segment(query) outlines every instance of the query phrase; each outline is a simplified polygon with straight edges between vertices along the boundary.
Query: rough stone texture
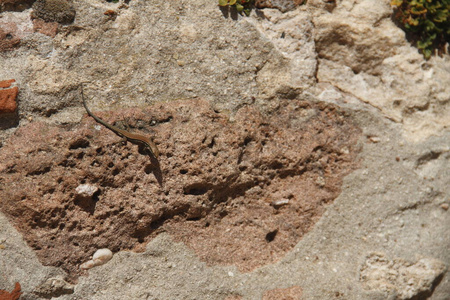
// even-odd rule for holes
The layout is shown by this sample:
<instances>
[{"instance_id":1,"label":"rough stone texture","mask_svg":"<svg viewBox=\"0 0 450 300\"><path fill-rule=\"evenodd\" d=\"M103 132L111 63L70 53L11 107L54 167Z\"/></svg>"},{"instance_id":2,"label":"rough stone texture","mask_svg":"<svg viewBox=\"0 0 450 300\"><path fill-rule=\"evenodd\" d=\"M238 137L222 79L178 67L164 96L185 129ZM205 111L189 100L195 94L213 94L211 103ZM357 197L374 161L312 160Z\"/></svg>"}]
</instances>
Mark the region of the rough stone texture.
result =
<instances>
[{"instance_id":1,"label":"rough stone texture","mask_svg":"<svg viewBox=\"0 0 450 300\"><path fill-rule=\"evenodd\" d=\"M34 299L38 298L33 292L34 289L42 284L49 278L63 277L64 273L60 268L45 267L39 262L35 253L23 240L22 236L14 229L3 214L0 214L0 239L0 243L3 247L0 248L0 270L2 270L0 277L1 288L10 291L16 282L20 283L23 294L20 299ZM0 187L4 186L0 182Z\"/></svg>"},{"instance_id":2,"label":"rough stone texture","mask_svg":"<svg viewBox=\"0 0 450 300\"><path fill-rule=\"evenodd\" d=\"M278 9L283 12L287 12L287 11L295 9L298 6L304 3L307 0L256 0L255 3L255 7L260 8L274 8Z\"/></svg>"},{"instance_id":3,"label":"rough stone texture","mask_svg":"<svg viewBox=\"0 0 450 300\"><path fill-rule=\"evenodd\" d=\"M293 287L285 289L275 289L265 292L262 298L262 300L301 300L302 291L300 287L296 286Z\"/></svg>"},{"instance_id":4,"label":"rough stone texture","mask_svg":"<svg viewBox=\"0 0 450 300\"><path fill-rule=\"evenodd\" d=\"M281 56L266 63L262 69L258 72L257 81L261 91L261 97L270 99L276 96L288 98L295 98L300 92L312 87L316 83L317 61L315 46L313 38L314 27L310 14L303 9L295 12L290 12L284 14L277 10L264 10L257 19L250 19L250 21L258 30L263 35L270 39L278 51L280 52Z\"/></svg>"},{"instance_id":5,"label":"rough stone texture","mask_svg":"<svg viewBox=\"0 0 450 300\"><path fill-rule=\"evenodd\" d=\"M15 35L15 27L8 24L1 24L4 26L0 27L0 52L8 51L12 50L20 44L20 39L16 36Z\"/></svg>"},{"instance_id":6,"label":"rough stone texture","mask_svg":"<svg viewBox=\"0 0 450 300\"><path fill-rule=\"evenodd\" d=\"M194 208L186 223L169 221L165 230L177 239L183 241L196 252L199 257L211 264L234 264L242 271L249 271L266 263L276 261L294 246L322 214L325 204L331 202L340 192L341 177L354 167L356 144L359 130L350 122L346 121L346 114L322 104L316 107L304 102L280 102L280 108L271 113L273 117L262 116L252 108L240 109L235 116L235 126L229 127L222 123L225 132L234 132L236 136L214 130L217 119L210 123L195 114L195 123L199 122L211 133L200 138L213 150L210 158L191 162L187 159L179 173L194 176L193 181L185 183L183 189L187 198L189 203L199 202L206 206L207 216L200 208ZM188 132L174 139L180 142L190 139ZM191 132L202 132L188 122L186 127L193 128ZM208 166L207 172L201 170L204 166ZM229 160L228 164L217 163ZM213 209L208 208L212 200Z\"/></svg>"},{"instance_id":7,"label":"rough stone texture","mask_svg":"<svg viewBox=\"0 0 450 300\"><path fill-rule=\"evenodd\" d=\"M65 0L36 0L32 6L33 10L32 17L42 19L48 22L56 22L66 24L72 23L74 21L76 12L75 10L69 2Z\"/></svg>"},{"instance_id":8,"label":"rough stone texture","mask_svg":"<svg viewBox=\"0 0 450 300\"><path fill-rule=\"evenodd\" d=\"M48 279L43 283L34 289L33 293L37 296L42 297L47 299L51 299L53 297L57 298L62 295L73 294L74 290L74 286L66 281L60 276L58 277L53 277Z\"/></svg>"},{"instance_id":9,"label":"rough stone texture","mask_svg":"<svg viewBox=\"0 0 450 300\"><path fill-rule=\"evenodd\" d=\"M236 265L240 270L249 271L257 267L277 260L293 247L304 234L309 231L324 211L324 205L331 202L339 194L343 176L355 167L356 142L360 132L344 113L329 105L294 101L284 102L267 117L251 107L245 107L237 111L232 123L227 120L227 116L214 112L206 101L189 100L172 103L168 106L159 105L143 112L138 110L123 112L125 118L136 118L133 125L157 123L153 130L163 156L159 165L151 163L147 156L140 155L130 147L121 147L111 143L118 138L106 129L94 134L91 122L68 131L36 122L22 128L6 142L0 155L0 179L7 188L0 191L1 209L19 229L45 265L59 266L68 271L70 279L77 275L80 263L86 261L93 250L105 247L115 252L127 249L144 250L143 245L163 229L193 249L201 259L211 264ZM99 191L92 194L74 193L80 183L95 185Z\"/></svg>"},{"instance_id":10,"label":"rough stone texture","mask_svg":"<svg viewBox=\"0 0 450 300\"><path fill-rule=\"evenodd\" d=\"M0 0L0 13L4 11L22 11L26 9L31 7L32 3L36 0Z\"/></svg>"},{"instance_id":11,"label":"rough stone texture","mask_svg":"<svg viewBox=\"0 0 450 300\"><path fill-rule=\"evenodd\" d=\"M386 293L387 297L394 297L398 299L426 298L430 296L434 284L442 279L442 276L446 269L446 267L441 261L433 259L423 258L413 263L400 259L390 260L380 253L375 253L368 256L367 259L361 269L360 279L366 289L374 290L378 290Z\"/></svg>"},{"instance_id":12,"label":"rough stone texture","mask_svg":"<svg viewBox=\"0 0 450 300\"><path fill-rule=\"evenodd\" d=\"M387 1L372 0L364 1L351 0L342 2L328 13L322 0L310 0L310 6L319 8L313 11L313 21L316 31L314 36L319 60L317 79L321 82L328 82L340 89L381 110L386 117L402 124L405 136L414 141L419 141L439 132L450 125L450 79L449 75L450 63L448 55L443 58L437 57L428 62L424 61L422 55L406 41L404 32L393 24L391 17L392 9Z\"/></svg>"},{"instance_id":13,"label":"rough stone texture","mask_svg":"<svg viewBox=\"0 0 450 300\"><path fill-rule=\"evenodd\" d=\"M45 22L44 20L40 19L34 19L33 21L34 31L37 32L41 33L53 38L56 36L58 29L58 23L56 22Z\"/></svg>"},{"instance_id":14,"label":"rough stone texture","mask_svg":"<svg viewBox=\"0 0 450 300\"><path fill-rule=\"evenodd\" d=\"M211 266L178 236L168 230L187 219L184 215L169 216L158 229L161 233L139 247L144 252L118 251L107 264L92 269L71 288L68 283L53 281L68 288L48 289L53 279L68 276L61 268L44 266L4 215L0 213L0 288L10 291L18 281L24 293L22 299L40 299L61 294L57 299L261 299L267 291L301 287L303 299L393 299L406 289L402 281L392 280L395 290L368 289L361 277L361 270L372 253L379 252L414 277L407 289L413 299L447 300L450 293L449 213L450 159L448 122L450 69L448 56L424 60L390 19L389 1L326 1L312 0L284 14L277 9L255 10L250 18L225 16L211 0L133 1L127 4L102 1L73 1L77 16L73 25L62 26L54 38L34 32L29 10L1 13L0 24L13 24L21 44L13 50L0 53L0 78L15 78L20 84L18 127L0 131L0 152L4 151L20 130L41 126L63 136L76 132L78 141L83 127L94 135L86 148L68 149L62 141L47 140L47 144L63 147L54 149L42 148L41 154L50 151L46 162L56 163L61 155L78 152L81 158L71 158L72 165L92 162L94 153L98 164L83 166L83 170L93 170L85 176L71 173L62 175L67 190L47 194L44 203L55 194L79 197L74 212L84 211L88 216L92 198L129 200L135 194L135 208L125 207L122 215L144 208L156 187L151 164L135 145L122 146L108 130L94 131L99 126L85 117L78 88L82 81L90 86L89 103L109 121L122 120L124 116L144 133L154 134L163 151L178 149L177 144L158 135L162 125L134 124L145 117L125 107L138 107L159 111L159 105L169 108L179 99L203 99L209 102L218 116L229 116L228 124L234 124L237 111L245 108L260 109L271 121L280 110L279 105L289 99L313 105L331 103L340 111L351 112L344 120L357 124L362 130L358 168L345 177L338 198L327 204L321 217L294 247L274 262L243 273L237 266ZM448 268L429 285L421 282L430 282L438 272L421 272L427 269L418 263L422 258ZM178 174L165 181L166 187L197 178L188 173ZM267 205L271 210L289 211L289 200L281 198ZM196 147L197 138L183 139L184 128L170 134L179 137L185 146ZM34 175L29 186L38 185L41 194L49 186L34 184L49 174ZM117 216L104 216L95 226L106 227ZM127 219L133 231L139 227L139 215ZM128 178L110 174L116 168L133 174ZM111 172L94 173L107 163L114 163ZM283 235L272 230L267 238L275 237L269 246ZM96 173L100 181L81 183L80 178L93 178ZM92 245L86 258L95 251L98 240L86 241ZM106 242L120 244L114 231ZM88 152L96 145L105 145L99 153ZM2 192L11 187L0 182ZM103 14L110 10L115 13L114 17ZM172 205L154 201L150 205ZM168 171L165 161L160 172ZM14 153L5 163L15 160ZM207 197L203 194L185 197Z\"/></svg>"},{"instance_id":15,"label":"rough stone texture","mask_svg":"<svg viewBox=\"0 0 450 300\"><path fill-rule=\"evenodd\" d=\"M23 12L21 13L5 12L0 14L0 54L3 52L13 50L18 51L16 50L21 44L21 40L27 36L33 33L33 26L31 21L29 17L29 13ZM6 65L3 67L7 67Z\"/></svg>"},{"instance_id":16,"label":"rough stone texture","mask_svg":"<svg viewBox=\"0 0 450 300\"><path fill-rule=\"evenodd\" d=\"M228 296L224 299L227 300L241 300L242 298L241 296L237 295L232 295Z\"/></svg>"}]
</instances>

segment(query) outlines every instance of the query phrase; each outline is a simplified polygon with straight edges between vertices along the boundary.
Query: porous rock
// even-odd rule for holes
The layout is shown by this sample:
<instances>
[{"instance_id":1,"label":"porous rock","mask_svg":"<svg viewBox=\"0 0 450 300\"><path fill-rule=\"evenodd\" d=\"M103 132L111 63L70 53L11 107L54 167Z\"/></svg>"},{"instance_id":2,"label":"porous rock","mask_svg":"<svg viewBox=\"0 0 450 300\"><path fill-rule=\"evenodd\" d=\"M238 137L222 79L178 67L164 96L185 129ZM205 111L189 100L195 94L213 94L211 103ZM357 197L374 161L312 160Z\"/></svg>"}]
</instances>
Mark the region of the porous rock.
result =
<instances>
[{"instance_id":1,"label":"porous rock","mask_svg":"<svg viewBox=\"0 0 450 300\"><path fill-rule=\"evenodd\" d=\"M395 292L388 294L379 289L367 289L359 278L358 270L367 253L375 249L386 251L388 256L407 258L422 254L449 264L448 211L449 162L448 99L449 61L446 55L425 61L390 18L390 1L308 0L306 4L284 14L276 9L254 10L251 16L235 20L224 18L214 1L130 1L127 9L119 9L116 4L104 1L76 1L81 18L53 40L41 34L32 34L22 40L21 29L32 31L33 26L28 13L2 13L0 24L11 24L11 17L16 17L15 37L21 38L24 46L17 51L2 53L1 78L16 78L21 84L20 126L24 127L32 119L42 119L49 124L38 128L35 122L16 134L33 131L41 140L12 137L13 129L0 131L2 149L8 156L0 161L1 166L10 165L5 177L14 176L20 180L0 180L1 192L25 188L16 208L41 221L33 229L7 220L0 214L2 236L0 289L11 291L16 281L23 283L24 299L36 299L31 293L33 285L46 281L45 270L57 268L42 266L30 249L40 252L41 261L67 269L90 258L94 251L90 246L109 247L112 240L118 246L114 250L145 248L146 240L151 240L144 254L118 250L117 259L80 277L74 295L61 295L60 299L171 299L175 298L218 299L224 298L261 299L266 290L300 285L305 299L395 299ZM209 161L197 157L187 146L199 137L190 131L191 121L173 127L170 117L157 119L157 126L149 128L137 112L122 110L127 106L143 106L160 101L169 107L175 98L207 98L218 112L226 109L233 112L250 104L277 107L280 98L304 99L305 93L312 93L322 100L349 108L363 131L360 168L346 176L341 193L310 231L280 261L243 274L234 267L208 267L181 243L175 243L165 234L147 238L144 229L130 239L125 233L121 245L119 235L150 223L156 231L169 231L169 223L194 223L203 221L203 216L187 219L183 213L188 201L179 201L183 184L190 184L189 177L208 168ZM116 136L89 119L85 135L77 126L84 113L76 86L79 81L96 83L94 99L90 98L94 110L118 110L99 114L111 122L124 119L139 120L131 129L155 136L160 149L173 144L172 158L161 155L161 172L165 183L172 182L166 196L153 201L152 163L134 146L121 144ZM283 239L286 232L268 221L265 228L253 220L255 240L271 248ZM267 185L260 188L270 196L266 205L282 214L297 202L289 193L268 191ZM435 279L435 287L412 298L446 299L449 294L448 273ZM208 250L234 244L235 229L230 235L213 236ZM81 183L99 186L99 192L80 201L75 190ZM189 141L181 144L169 134L159 137L164 123L168 128L189 133ZM27 236L31 249L22 243L20 231L42 236L42 245ZM334 40L332 27L340 21L351 28ZM320 174L310 181L318 188L326 188L328 180ZM36 147L28 159L19 143ZM108 8L118 12L114 21L102 15ZM242 226L246 236L251 232L248 224L238 221L231 226ZM69 253L79 256L71 261L61 254L71 246ZM32 161L31 174L24 175L25 161ZM366 42L371 51L354 51ZM376 34L392 48L378 43ZM47 170L47 156L55 161ZM209 196L205 195L184 195L195 199ZM242 214L242 220L250 222L249 214ZM405 132L416 144L402 138ZM52 261L47 252L60 255ZM209 214L216 215L225 210L219 208ZM202 187L188 191L202 193ZM62 202L62 209L50 207ZM244 244L239 253L250 248ZM210 173L210 178L219 177L217 173ZM379 30L381 25L391 36ZM12 226L23 227L18 233ZM153 106L148 115L158 111ZM20 216L8 214L9 220ZM253 206L255 196L247 202ZM58 162L63 153L66 161ZM59 233L67 238L62 242ZM339 49L350 55L341 55Z\"/></svg>"},{"instance_id":2,"label":"porous rock","mask_svg":"<svg viewBox=\"0 0 450 300\"><path fill-rule=\"evenodd\" d=\"M244 271L278 260L297 243L300 238L311 229L329 203L339 194L342 178L356 166L357 141L360 131L345 112L332 105L293 100L285 102L267 116L252 106L240 108L232 123L226 114L214 112L205 100L186 100L157 105L146 111L136 109L120 112L121 116L135 121L134 125L156 123L151 132L162 154L158 165L134 145L117 143L120 139L106 128L96 130L97 126L91 118L69 131L41 123L33 123L18 130L4 146L1 153L0 178L6 187L20 186L20 189L8 188L0 190L1 210L8 215L44 264L63 267L74 278L83 272L77 267L87 259L93 248L108 248L115 252L128 249L143 250L146 243L162 231L166 231L193 249L201 259L212 265L218 264L235 265ZM95 183L99 190L97 196L80 198L75 188L81 184ZM272 201L288 198L290 203L280 207L272 207ZM111 123L118 116L114 113L98 114ZM324 184L317 184L317 177L323 177Z\"/></svg>"}]
</instances>

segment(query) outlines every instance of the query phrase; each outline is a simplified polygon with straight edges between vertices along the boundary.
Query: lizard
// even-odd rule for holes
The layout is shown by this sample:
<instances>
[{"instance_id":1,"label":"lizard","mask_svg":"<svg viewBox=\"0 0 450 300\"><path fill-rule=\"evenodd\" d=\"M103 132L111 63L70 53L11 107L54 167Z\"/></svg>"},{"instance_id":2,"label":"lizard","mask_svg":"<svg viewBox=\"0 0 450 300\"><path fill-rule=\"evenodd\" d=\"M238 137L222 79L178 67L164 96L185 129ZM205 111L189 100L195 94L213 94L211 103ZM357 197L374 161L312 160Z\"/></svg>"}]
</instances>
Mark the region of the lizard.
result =
<instances>
[{"instance_id":1,"label":"lizard","mask_svg":"<svg viewBox=\"0 0 450 300\"><path fill-rule=\"evenodd\" d=\"M87 106L84 95L83 90L83 86L81 86L81 94L83 102L83 105L87 112L94 120L107 128L113 132L120 137L134 144L143 145L149 150L151 154L154 158L158 159L160 153L157 147L151 138L138 134L133 133L123 130L108 123L104 121L92 113Z\"/></svg>"}]
</instances>

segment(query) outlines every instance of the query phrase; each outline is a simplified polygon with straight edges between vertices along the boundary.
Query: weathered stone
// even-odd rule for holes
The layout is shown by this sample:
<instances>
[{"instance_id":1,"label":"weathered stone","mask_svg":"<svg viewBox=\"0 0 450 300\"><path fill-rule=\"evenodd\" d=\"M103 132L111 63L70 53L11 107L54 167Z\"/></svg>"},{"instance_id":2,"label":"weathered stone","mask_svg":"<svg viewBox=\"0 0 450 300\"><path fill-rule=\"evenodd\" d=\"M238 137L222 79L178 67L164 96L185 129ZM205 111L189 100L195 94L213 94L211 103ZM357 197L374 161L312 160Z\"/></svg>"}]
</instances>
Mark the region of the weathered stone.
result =
<instances>
[{"instance_id":1,"label":"weathered stone","mask_svg":"<svg viewBox=\"0 0 450 300\"><path fill-rule=\"evenodd\" d=\"M304 3L307 0L256 0L255 5L255 7L260 8L274 8L278 9L283 12L286 12L290 10L294 9L298 6Z\"/></svg>"},{"instance_id":2,"label":"weathered stone","mask_svg":"<svg viewBox=\"0 0 450 300\"><path fill-rule=\"evenodd\" d=\"M2 52L12 50L17 47L20 43L20 39L14 35L14 31L10 31L5 28L0 28L0 52Z\"/></svg>"},{"instance_id":3,"label":"weathered stone","mask_svg":"<svg viewBox=\"0 0 450 300\"><path fill-rule=\"evenodd\" d=\"M342 90L379 109L390 119L403 124L405 136L414 141L424 140L433 134L437 134L450 125L450 107L448 103L450 96L450 61L446 58L434 58L427 63L417 49L409 45L405 38L405 33L392 22L391 17L392 9L387 1L372 0L364 1L344 0L330 12L325 8L322 0L313 0L307 3L316 9L312 10L314 16L313 21L316 31L314 37L319 58L317 77L319 82L328 82Z\"/></svg>"},{"instance_id":4,"label":"weathered stone","mask_svg":"<svg viewBox=\"0 0 450 300\"><path fill-rule=\"evenodd\" d=\"M40 18L48 22L56 22L66 24L74 22L76 11L69 2L65 0L38 0L32 6L33 10L32 17L35 18Z\"/></svg>"},{"instance_id":5,"label":"weathered stone","mask_svg":"<svg viewBox=\"0 0 450 300\"><path fill-rule=\"evenodd\" d=\"M58 297L62 295L69 294L73 294L74 290L74 285L70 284L60 277L53 277L48 279L43 283L34 289L33 294L43 298L50 299L53 297Z\"/></svg>"},{"instance_id":6,"label":"weathered stone","mask_svg":"<svg viewBox=\"0 0 450 300\"><path fill-rule=\"evenodd\" d=\"M267 291L264 294L262 300L301 300L302 298L302 289L298 286L294 286L289 288L283 289L275 289Z\"/></svg>"},{"instance_id":7,"label":"weathered stone","mask_svg":"<svg viewBox=\"0 0 450 300\"><path fill-rule=\"evenodd\" d=\"M229 296L228 296L224 299L227 300L242 300L242 296L236 295L231 295Z\"/></svg>"},{"instance_id":8,"label":"weathered stone","mask_svg":"<svg viewBox=\"0 0 450 300\"><path fill-rule=\"evenodd\" d=\"M226 298L261 299L267 290L299 286L304 299L394 299L405 285L394 279L392 293L366 288L358 275L367 254L375 250L385 252L388 257L412 258L413 265L425 256L450 265L448 232L450 171L449 140L449 55L425 61L390 19L390 1L312 0L284 14L277 9L255 9L249 17L225 18L213 0L178 1L134 0L117 3L106 1L72 1L78 15L72 26L60 26L61 31L53 38L34 32L29 10L1 13L0 27L20 40L20 47L0 54L0 78L15 78L20 84L20 110L14 126L2 126L4 115L0 118L0 152L10 153L0 164L10 166L0 181L0 193L24 189L19 195L39 195L35 198L17 198L18 207L38 221L36 228L17 231L0 212L0 289L11 291L16 281L22 283L23 299L37 299L52 296L51 291L40 296L33 292L50 278L64 278L63 267L42 266L34 249L41 247L39 257L53 265L77 267L96 250L91 245L115 243L116 249L144 249L143 253L117 251L109 263L89 270L88 276L79 276L73 295L59 295L60 300L87 299L222 299ZM202 194L202 189L189 188L191 183L225 182L217 172L207 172L210 167L220 169L206 151L200 158L189 150L199 148L195 142L211 123L201 116L197 121L208 125L194 134L188 130L195 127L188 116L183 126L168 118L154 118L157 126L147 127L150 119L124 107L145 107L157 103L169 107L179 99L207 99L217 113L222 131L238 131L235 117L238 110L263 108L267 128L276 128L273 123L287 99L323 101L351 111L350 117L361 129L359 167L343 178L342 191L330 205L324 205L322 216L289 252L273 252L274 264L261 258L260 267L250 272L240 272L256 265L257 258L246 265L218 266L209 248L200 262L196 253L204 246L187 247L181 240L190 233L180 230L180 237L172 233L185 222L190 229L207 217L223 221L229 236L221 233L219 224L209 247L216 251L235 245L236 229L241 223L243 236L254 232L255 248L275 247L286 238L287 243L295 243L283 228L283 217L275 227L272 220L278 213L290 220L288 213L298 203L266 169L260 171L267 185L260 189L268 196L261 212L273 211L275 215L263 214L264 222L255 222L251 209L259 192L228 199L208 210L188 211L215 191L220 192L214 184L204 195L181 195L181 189ZM139 147L120 145L119 138L90 119L84 119L79 90L79 82L86 82L89 105L108 121L122 120L125 115L138 132L155 134L157 144L173 157L161 156L161 176L166 186L159 197L148 156L139 155ZM447 299L450 293L449 272L445 272L434 280L432 288L419 293L412 298ZM232 151L216 140L217 159L232 170L222 170L220 174L233 175L233 166L241 167ZM299 177L300 187L307 178L313 188L328 189L329 181L322 173L311 179L312 171L307 171ZM42 243L29 247L23 242L21 231L31 236L42 234ZM54 219L63 219L52 232L51 203L56 205ZM156 105L143 111L153 117L161 112ZM422 282L411 280L411 290L418 291ZM40 140L17 136L32 131ZM151 223L156 230L145 236L145 225ZM238 214L236 210L242 210L242 219L227 225ZM24 175L27 161L32 161L29 175ZM238 253L249 251L246 241ZM298 214L303 222L305 212L300 207ZM250 165L246 170L259 171L259 167ZM196 229L205 239L207 230ZM39 130L35 121L46 123ZM110 9L117 15L103 15ZM73 246L66 257L61 253ZM348 45L332 39L337 36ZM212 126L211 134L217 132L217 126ZM300 124L300 131L310 132ZM248 225L252 219L255 231ZM219 135L223 139L235 135Z\"/></svg>"},{"instance_id":9,"label":"weathered stone","mask_svg":"<svg viewBox=\"0 0 450 300\"><path fill-rule=\"evenodd\" d=\"M3 11L22 11L28 8L30 8L32 4L35 0L0 0L0 13Z\"/></svg>"},{"instance_id":10,"label":"weathered stone","mask_svg":"<svg viewBox=\"0 0 450 300\"><path fill-rule=\"evenodd\" d=\"M20 13L12 12L5 12L0 15L0 52L10 51L16 49L20 46L21 40L25 37L33 33L32 24L28 14L24 12Z\"/></svg>"},{"instance_id":11,"label":"weathered stone","mask_svg":"<svg viewBox=\"0 0 450 300\"><path fill-rule=\"evenodd\" d=\"M55 37L58 31L58 23L56 22L45 22L44 20L40 19L34 19L33 21L34 31L37 32L44 34L53 38Z\"/></svg>"},{"instance_id":12,"label":"weathered stone","mask_svg":"<svg viewBox=\"0 0 450 300\"><path fill-rule=\"evenodd\" d=\"M279 52L279 56L275 55L258 73L257 80L262 95L270 99L275 97L294 98L301 92L315 85L316 81L315 77L317 70L317 56L313 39L314 25L310 15L307 11L299 11L284 13L277 10L266 10L263 12L264 18L249 20L263 35L270 39Z\"/></svg>"},{"instance_id":13,"label":"weathered stone","mask_svg":"<svg viewBox=\"0 0 450 300\"><path fill-rule=\"evenodd\" d=\"M69 131L39 123L33 123L18 130L2 149L0 156L0 177L6 189L0 190L1 208L16 225L44 264L63 267L73 276L80 274L79 265L87 259L93 248L108 248L115 252L127 249L143 250L146 243L163 230L184 242L209 264L235 264L244 272L279 259L296 244L301 237L311 229L329 203L339 194L342 177L355 167L356 143L360 132L346 113L330 105L294 101L284 102L267 117L253 107L241 108L231 123L226 115L214 112L206 101L186 100L163 105L156 105L147 111L133 110L124 111L119 114L134 121L133 126L158 122L152 130L162 155L160 164L152 163L148 156L138 154L136 146L123 146L114 143L119 139L111 132L103 128L99 131L93 129L96 125L90 119ZM76 188L81 184L96 183L100 192L82 200L77 195ZM276 208L270 205L273 200L289 198L289 204ZM99 114L108 121L117 118L117 113ZM324 184L316 184L317 177L323 177Z\"/></svg>"},{"instance_id":14,"label":"weathered stone","mask_svg":"<svg viewBox=\"0 0 450 300\"><path fill-rule=\"evenodd\" d=\"M385 293L389 296L396 296L396 299L406 299L427 298L431 295L437 281L443 274L446 270L445 264L441 261L435 259L423 258L415 262L411 262L401 259L397 259L391 260L387 258L381 253L374 253L369 255L361 268L360 279L365 289L376 290Z\"/></svg>"}]
</instances>

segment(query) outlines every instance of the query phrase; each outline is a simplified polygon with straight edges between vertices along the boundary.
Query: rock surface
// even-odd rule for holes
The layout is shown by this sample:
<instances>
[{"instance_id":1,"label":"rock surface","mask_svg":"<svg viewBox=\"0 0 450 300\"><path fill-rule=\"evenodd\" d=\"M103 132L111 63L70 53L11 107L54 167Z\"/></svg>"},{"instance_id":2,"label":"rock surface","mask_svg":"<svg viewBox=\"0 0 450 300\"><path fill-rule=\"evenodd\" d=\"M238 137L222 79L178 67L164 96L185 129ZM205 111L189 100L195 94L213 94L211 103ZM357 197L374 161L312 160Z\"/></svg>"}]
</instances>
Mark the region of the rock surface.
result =
<instances>
[{"instance_id":1,"label":"rock surface","mask_svg":"<svg viewBox=\"0 0 450 300\"><path fill-rule=\"evenodd\" d=\"M311 6L317 5L321 8L313 11L313 22L316 29L315 39L319 62L317 77L320 82L328 82L341 90L379 109L388 118L403 124L405 137L416 142L438 133L450 125L450 102L449 68L448 55L444 58L437 58L432 62L428 62L406 41L404 32L392 23L389 1L370 0L366 1L344 1L329 12L324 12L322 0L311 0Z\"/></svg>"},{"instance_id":2,"label":"rock surface","mask_svg":"<svg viewBox=\"0 0 450 300\"><path fill-rule=\"evenodd\" d=\"M8 123L0 133L0 288L9 291L19 281L24 299L268 299L446 299L450 293L448 267L450 263L449 213L450 157L450 63L448 55L425 61L406 40L402 31L391 21L389 1L332 1L312 0L293 9L300 1L262 1L276 8L255 10L249 18L222 14L214 1L130 1L111 2L71 1L77 15L71 26L31 21L31 9L1 12L0 51L0 81L15 77L18 88L19 123ZM90 107L98 116L122 128L128 123L132 131L153 136L161 151L160 162L153 160L138 146L120 143L120 139L88 117L82 107L79 87L84 82ZM86 271L78 269L98 248L110 248L115 254L108 263Z\"/></svg>"},{"instance_id":3,"label":"rock surface","mask_svg":"<svg viewBox=\"0 0 450 300\"><path fill-rule=\"evenodd\" d=\"M362 281L365 288L372 290L378 290L390 294L397 294L396 299L411 299L415 297L426 298L430 296L430 291L435 281L441 280L446 267L441 261L432 259L423 258L414 263L409 262L401 259L391 260L387 259L383 254L375 253L368 256L366 261L361 270L360 280Z\"/></svg>"},{"instance_id":4,"label":"rock surface","mask_svg":"<svg viewBox=\"0 0 450 300\"><path fill-rule=\"evenodd\" d=\"M33 10L32 15L33 18L38 18L48 22L55 22L67 24L73 22L76 14L75 10L68 1L64 0L36 0L32 6Z\"/></svg>"},{"instance_id":5,"label":"rock surface","mask_svg":"<svg viewBox=\"0 0 450 300\"><path fill-rule=\"evenodd\" d=\"M105 129L95 130L93 119L69 130L50 126L35 122L18 130L3 147L0 156L0 179L6 187L16 186L21 188L0 190L1 210L9 216L45 265L59 266L68 271L71 279L77 274L81 263L87 260L93 249L107 247L115 252L129 249L144 250L143 246L159 232L166 231L192 248L202 259L210 264L237 265L240 270L249 271L257 267L277 260L293 247L321 216L325 206L339 194L343 176L356 167L357 142L360 131L349 119L347 114L330 104L312 104L293 100L280 102L280 106L268 116L250 106L239 109L231 123L226 115L214 112L206 101L199 100L173 101L170 106L156 105L147 111L136 110L122 111L124 119L134 117L136 125L155 123L153 133L163 155L158 163L139 153L136 146L124 147L114 142L116 136ZM281 206L275 204L282 199L288 200Z\"/></svg>"}]
</instances>

